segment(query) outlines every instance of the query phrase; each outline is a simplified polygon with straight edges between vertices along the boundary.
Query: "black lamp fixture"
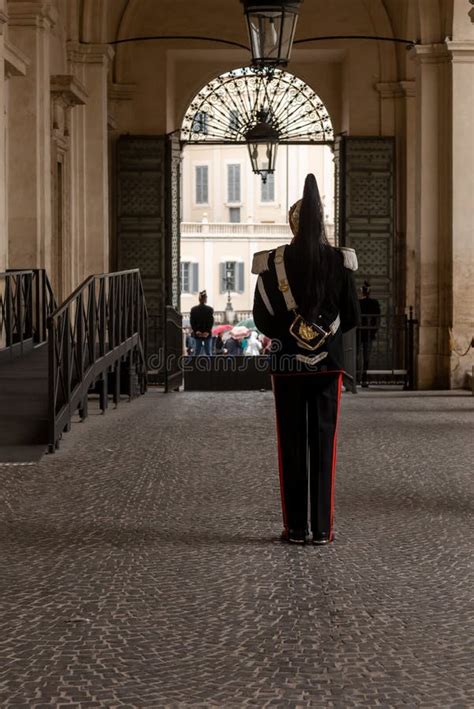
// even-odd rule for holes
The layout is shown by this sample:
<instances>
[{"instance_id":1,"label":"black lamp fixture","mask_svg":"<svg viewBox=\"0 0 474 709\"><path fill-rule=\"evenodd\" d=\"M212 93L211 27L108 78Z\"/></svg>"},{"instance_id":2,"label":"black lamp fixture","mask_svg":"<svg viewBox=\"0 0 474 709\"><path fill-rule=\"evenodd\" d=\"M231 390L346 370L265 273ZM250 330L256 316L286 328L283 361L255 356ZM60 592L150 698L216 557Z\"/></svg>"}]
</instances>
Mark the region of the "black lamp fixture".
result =
<instances>
[{"instance_id":1,"label":"black lamp fixture","mask_svg":"<svg viewBox=\"0 0 474 709\"><path fill-rule=\"evenodd\" d=\"M259 67L267 67L286 66L289 62L298 16L300 4L304 0L241 0L244 6L244 11L247 22L252 54L252 65Z\"/></svg>"},{"instance_id":2,"label":"black lamp fixture","mask_svg":"<svg viewBox=\"0 0 474 709\"><path fill-rule=\"evenodd\" d=\"M245 135L246 141L248 148L253 172L260 175L264 184L266 183L267 176L274 173L275 169L277 149L280 137L279 132L273 127L269 121L268 114L264 109L257 112L257 123Z\"/></svg>"}]
</instances>

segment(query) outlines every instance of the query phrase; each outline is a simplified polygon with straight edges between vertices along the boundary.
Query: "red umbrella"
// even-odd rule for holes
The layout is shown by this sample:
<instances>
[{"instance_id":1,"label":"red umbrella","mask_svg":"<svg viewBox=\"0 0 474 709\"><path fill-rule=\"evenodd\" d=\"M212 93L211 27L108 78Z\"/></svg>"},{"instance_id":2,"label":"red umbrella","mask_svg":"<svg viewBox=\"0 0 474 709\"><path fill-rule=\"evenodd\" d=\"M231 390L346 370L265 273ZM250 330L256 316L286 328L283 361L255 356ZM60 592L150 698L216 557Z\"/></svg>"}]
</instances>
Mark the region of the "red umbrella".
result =
<instances>
[{"instance_id":1,"label":"red umbrella","mask_svg":"<svg viewBox=\"0 0 474 709\"><path fill-rule=\"evenodd\" d=\"M223 324L217 326L212 329L212 335L217 336L215 335L221 334L224 332L232 330L232 325L227 324Z\"/></svg>"}]
</instances>

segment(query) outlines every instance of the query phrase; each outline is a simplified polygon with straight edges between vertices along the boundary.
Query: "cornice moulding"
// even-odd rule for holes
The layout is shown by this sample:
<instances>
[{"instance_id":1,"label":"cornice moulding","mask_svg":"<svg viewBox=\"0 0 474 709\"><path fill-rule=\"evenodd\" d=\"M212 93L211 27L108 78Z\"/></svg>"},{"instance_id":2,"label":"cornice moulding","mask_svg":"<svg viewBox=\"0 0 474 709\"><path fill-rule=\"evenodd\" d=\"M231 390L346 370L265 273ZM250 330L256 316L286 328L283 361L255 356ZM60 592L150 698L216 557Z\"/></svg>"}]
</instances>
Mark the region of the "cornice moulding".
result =
<instances>
[{"instance_id":1,"label":"cornice moulding","mask_svg":"<svg viewBox=\"0 0 474 709\"><path fill-rule=\"evenodd\" d=\"M45 29L52 29L55 25L58 19L58 11L51 3L44 0L30 1L25 1L9 3L8 8L8 24L13 27L18 26L22 26L35 27Z\"/></svg>"},{"instance_id":2,"label":"cornice moulding","mask_svg":"<svg viewBox=\"0 0 474 709\"><path fill-rule=\"evenodd\" d=\"M400 82L379 82L374 85L382 98L396 98L404 96L404 92L401 86Z\"/></svg>"},{"instance_id":3,"label":"cornice moulding","mask_svg":"<svg viewBox=\"0 0 474 709\"><path fill-rule=\"evenodd\" d=\"M452 56L453 63L469 63L474 62L474 41L470 40L458 41L453 41L447 40L446 43L447 49Z\"/></svg>"},{"instance_id":4,"label":"cornice moulding","mask_svg":"<svg viewBox=\"0 0 474 709\"><path fill-rule=\"evenodd\" d=\"M403 92L406 97L415 97L416 95L416 82L413 80L404 80L406 81L401 81L399 82Z\"/></svg>"},{"instance_id":5,"label":"cornice moulding","mask_svg":"<svg viewBox=\"0 0 474 709\"><path fill-rule=\"evenodd\" d=\"M55 96L60 96L68 106L84 105L87 101L88 95L82 83L72 74L67 74L63 75L55 75L51 76L51 94Z\"/></svg>"},{"instance_id":6,"label":"cornice moulding","mask_svg":"<svg viewBox=\"0 0 474 709\"><path fill-rule=\"evenodd\" d=\"M115 100L119 101L124 100L132 100L134 97L136 89L136 84L130 83L113 83L109 85L108 93L108 97L111 101Z\"/></svg>"},{"instance_id":7,"label":"cornice moulding","mask_svg":"<svg viewBox=\"0 0 474 709\"><path fill-rule=\"evenodd\" d=\"M446 44L436 43L437 44L416 45L410 50L414 58L421 63L441 63L448 62L450 58Z\"/></svg>"},{"instance_id":8,"label":"cornice moulding","mask_svg":"<svg viewBox=\"0 0 474 709\"><path fill-rule=\"evenodd\" d=\"M87 44L76 42L67 42L67 52L69 61L76 63L84 63L103 64L105 65L112 61L114 54L113 48L107 44Z\"/></svg>"},{"instance_id":9,"label":"cornice moulding","mask_svg":"<svg viewBox=\"0 0 474 709\"><path fill-rule=\"evenodd\" d=\"M4 60L5 74L7 77L22 76L26 75L30 60L26 54L5 38L4 43Z\"/></svg>"}]
</instances>

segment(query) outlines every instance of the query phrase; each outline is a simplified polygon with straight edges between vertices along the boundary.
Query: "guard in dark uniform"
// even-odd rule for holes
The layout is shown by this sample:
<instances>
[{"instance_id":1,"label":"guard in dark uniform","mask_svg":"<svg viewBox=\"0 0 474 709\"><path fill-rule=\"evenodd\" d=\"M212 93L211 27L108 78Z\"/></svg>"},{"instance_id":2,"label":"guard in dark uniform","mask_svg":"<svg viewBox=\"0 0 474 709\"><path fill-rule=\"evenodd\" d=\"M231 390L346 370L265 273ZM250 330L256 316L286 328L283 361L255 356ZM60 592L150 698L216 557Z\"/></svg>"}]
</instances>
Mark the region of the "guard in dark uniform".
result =
<instances>
[{"instance_id":1,"label":"guard in dark uniform","mask_svg":"<svg viewBox=\"0 0 474 709\"><path fill-rule=\"evenodd\" d=\"M303 543L312 538L314 544L325 544L333 540L334 494L337 424L344 366L342 333L354 328L359 322L358 300L352 272L357 269L356 255L352 249L334 249L325 239L322 204L314 175L307 175L303 198L290 209L290 224L295 237L290 245L255 254L251 272L258 274L253 311L255 323L259 330L272 339L270 358L276 409L280 481L284 529L282 538L294 543Z\"/></svg>"},{"instance_id":2,"label":"guard in dark uniform","mask_svg":"<svg viewBox=\"0 0 474 709\"><path fill-rule=\"evenodd\" d=\"M212 352L212 330L214 322L213 308L207 305L207 292L204 290L199 293L199 304L190 309L190 323L195 341L195 350L194 355L199 356L203 349L206 356L211 356Z\"/></svg>"},{"instance_id":3,"label":"guard in dark uniform","mask_svg":"<svg viewBox=\"0 0 474 709\"><path fill-rule=\"evenodd\" d=\"M370 365L370 359L373 343L376 337L381 313L379 301L371 296L371 289L368 281L364 281L362 288L362 297L359 301L359 305L361 316L360 326L358 330L358 352L362 359L361 376L361 387L368 387L368 372Z\"/></svg>"}]
</instances>

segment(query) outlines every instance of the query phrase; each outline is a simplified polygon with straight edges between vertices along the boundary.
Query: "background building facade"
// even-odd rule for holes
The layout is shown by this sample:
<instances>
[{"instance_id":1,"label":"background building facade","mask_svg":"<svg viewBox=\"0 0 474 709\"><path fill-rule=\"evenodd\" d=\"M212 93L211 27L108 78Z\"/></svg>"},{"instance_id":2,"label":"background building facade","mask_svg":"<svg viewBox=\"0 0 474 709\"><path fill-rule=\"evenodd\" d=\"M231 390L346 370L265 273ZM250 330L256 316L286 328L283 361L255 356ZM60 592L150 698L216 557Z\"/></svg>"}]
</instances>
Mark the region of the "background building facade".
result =
<instances>
[{"instance_id":1,"label":"background building facade","mask_svg":"<svg viewBox=\"0 0 474 709\"><path fill-rule=\"evenodd\" d=\"M234 311L248 311L252 309L256 277L251 272L252 253L290 242L292 235L288 223L288 208L301 197L305 176L312 171L317 177L325 209L325 219L328 238L334 241L334 168L332 150L326 146L285 145L279 147L275 173L269 176L265 184L259 176L252 173L247 147L238 145L190 145L185 148L183 155L182 176L181 269L181 310L185 315L196 302L198 290L206 289L209 301L217 311L224 311L229 290ZM226 263L232 273L229 284L227 278Z\"/></svg>"}]
</instances>

